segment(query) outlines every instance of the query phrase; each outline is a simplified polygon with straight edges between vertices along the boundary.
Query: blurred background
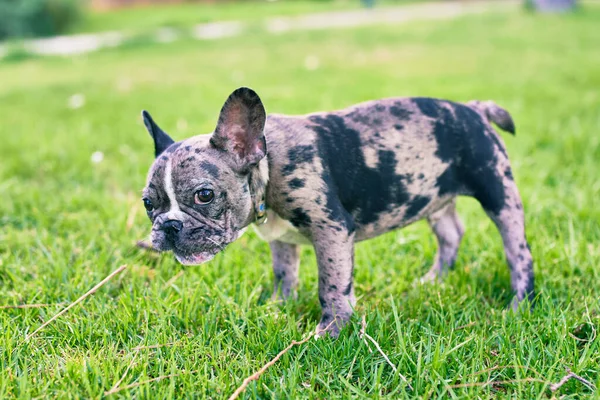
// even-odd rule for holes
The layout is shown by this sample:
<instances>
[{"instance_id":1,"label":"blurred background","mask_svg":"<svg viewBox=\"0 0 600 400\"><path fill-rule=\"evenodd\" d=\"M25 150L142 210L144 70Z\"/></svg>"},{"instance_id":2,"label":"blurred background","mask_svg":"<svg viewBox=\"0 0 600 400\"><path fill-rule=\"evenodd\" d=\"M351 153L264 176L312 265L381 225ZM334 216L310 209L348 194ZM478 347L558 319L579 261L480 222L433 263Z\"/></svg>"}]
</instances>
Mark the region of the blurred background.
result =
<instances>
[{"instance_id":1,"label":"blurred background","mask_svg":"<svg viewBox=\"0 0 600 400\"><path fill-rule=\"evenodd\" d=\"M246 8L256 6L259 1L247 0L109 0L0 0L0 39L45 36L110 29L128 29L142 27L180 26L224 17L228 14L213 15L219 7L232 8L242 5ZM301 10L306 12L334 8L352 8L360 5L371 8L377 5L419 2L418 0L270 0L271 3L285 3L285 5L272 6L270 12L293 13ZM524 5L530 8L545 11L564 11L575 7L576 0L522 0ZM466 1L464 0L445 0L449 1Z\"/></svg>"}]
</instances>

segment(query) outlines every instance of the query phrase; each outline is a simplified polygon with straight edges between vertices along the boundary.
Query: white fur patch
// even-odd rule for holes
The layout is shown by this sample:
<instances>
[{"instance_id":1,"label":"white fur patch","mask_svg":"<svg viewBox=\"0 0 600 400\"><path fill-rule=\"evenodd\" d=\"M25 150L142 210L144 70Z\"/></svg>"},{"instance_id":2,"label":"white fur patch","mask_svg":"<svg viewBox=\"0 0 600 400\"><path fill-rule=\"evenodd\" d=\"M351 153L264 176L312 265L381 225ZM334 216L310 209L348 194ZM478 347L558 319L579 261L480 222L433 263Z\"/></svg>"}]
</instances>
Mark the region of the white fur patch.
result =
<instances>
[{"instance_id":1,"label":"white fur patch","mask_svg":"<svg viewBox=\"0 0 600 400\"><path fill-rule=\"evenodd\" d=\"M164 181L164 188L166 192L169 199L170 205L170 209L166 215L167 219L171 219L176 212L180 212L180 209L176 199L172 181L172 160L168 159L165 166Z\"/></svg>"},{"instance_id":2,"label":"white fur patch","mask_svg":"<svg viewBox=\"0 0 600 400\"><path fill-rule=\"evenodd\" d=\"M283 219L271 210L267 210L267 221L263 224L258 225L254 223L255 230L262 239L268 242L276 240L286 243L293 244L310 244L310 241L303 235L288 221Z\"/></svg>"}]
</instances>

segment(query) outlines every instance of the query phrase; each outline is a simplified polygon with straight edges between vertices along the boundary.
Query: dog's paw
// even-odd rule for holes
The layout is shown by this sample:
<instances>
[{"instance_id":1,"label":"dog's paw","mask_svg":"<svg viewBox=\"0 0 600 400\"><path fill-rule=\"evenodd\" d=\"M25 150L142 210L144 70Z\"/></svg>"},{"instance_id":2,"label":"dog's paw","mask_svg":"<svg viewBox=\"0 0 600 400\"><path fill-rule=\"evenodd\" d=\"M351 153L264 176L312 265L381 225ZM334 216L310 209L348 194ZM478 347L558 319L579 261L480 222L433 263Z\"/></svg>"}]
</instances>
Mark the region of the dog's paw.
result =
<instances>
[{"instance_id":1,"label":"dog's paw","mask_svg":"<svg viewBox=\"0 0 600 400\"><path fill-rule=\"evenodd\" d=\"M337 339L341 330L346 324L348 322L339 317L333 319L324 316L321 320L316 329L314 337L317 339L328 336L334 339Z\"/></svg>"},{"instance_id":2,"label":"dog's paw","mask_svg":"<svg viewBox=\"0 0 600 400\"><path fill-rule=\"evenodd\" d=\"M421 285L430 284L438 284L442 283L443 279L442 278L436 271L432 271L430 270L424 275L420 278L416 279L413 283L413 287L416 287Z\"/></svg>"}]
</instances>

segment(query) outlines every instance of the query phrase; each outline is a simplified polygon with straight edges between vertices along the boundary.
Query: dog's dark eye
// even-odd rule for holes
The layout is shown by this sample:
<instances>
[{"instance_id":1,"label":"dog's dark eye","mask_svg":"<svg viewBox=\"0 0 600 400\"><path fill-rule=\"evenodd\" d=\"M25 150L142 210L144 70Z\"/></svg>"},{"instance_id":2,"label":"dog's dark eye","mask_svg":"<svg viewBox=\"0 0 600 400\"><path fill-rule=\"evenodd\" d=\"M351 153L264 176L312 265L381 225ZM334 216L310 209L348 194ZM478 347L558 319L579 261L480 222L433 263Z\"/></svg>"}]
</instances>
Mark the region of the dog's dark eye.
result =
<instances>
[{"instance_id":1,"label":"dog's dark eye","mask_svg":"<svg viewBox=\"0 0 600 400\"><path fill-rule=\"evenodd\" d=\"M141 199L143 200L144 206L147 212L152 212L154 208L151 201L148 199L146 198Z\"/></svg>"},{"instance_id":2,"label":"dog's dark eye","mask_svg":"<svg viewBox=\"0 0 600 400\"><path fill-rule=\"evenodd\" d=\"M208 189L201 189L195 193L194 200L196 204L207 204L211 202L212 201L214 197L214 193L212 190Z\"/></svg>"}]
</instances>

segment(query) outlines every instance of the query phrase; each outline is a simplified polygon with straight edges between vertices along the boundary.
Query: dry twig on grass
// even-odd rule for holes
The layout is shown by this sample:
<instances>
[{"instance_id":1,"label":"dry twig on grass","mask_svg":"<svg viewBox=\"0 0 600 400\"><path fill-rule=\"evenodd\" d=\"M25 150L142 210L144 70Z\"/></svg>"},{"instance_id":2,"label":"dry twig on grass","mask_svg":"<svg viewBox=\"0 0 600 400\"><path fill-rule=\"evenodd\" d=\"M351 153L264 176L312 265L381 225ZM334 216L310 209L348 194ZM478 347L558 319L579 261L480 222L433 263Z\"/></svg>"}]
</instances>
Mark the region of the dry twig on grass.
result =
<instances>
[{"instance_id":1,"label":"dry twig on grass","mask_svg":"<svg viewBox=\"0 0 600 400\"><path fill-rule=\"evenodd\" d=\"M542 383L547 384L547 382L543 380L535 378L522 378L524 379L507 380L499 381L491 380L484 382L465 383L459 384L449 385L450 388L457 388L478 387L483 387L491 385L502 385L516 383L527 382L531 382Z\"/></svg>"},{"instance_id":2,"label":"dry twig on grass","mask_svg":"<svg viewBox=\"0 0 600 400\"><path fill-rule=\"evenodd\" d=\"M175 345L177 343L173 342L169 342L169 343L162 344L158 344L145 346L139 346L132 349L132 351L138 352L139 351L149 349L156 349L166 347L170 347Z\"/></svg>"},{"instance_id":3,"label":"dry twig on grass","mask_svg":"<svg viewBox=\"0 0 600 400\"><path fill-rule=\"evenodd\" d=\"M317 335L317 331L315 330L305 338L299 341L292 341L291 344L277 354L273 359L268 362L256 372L244 379L242 383L228 399L229 400L233 400L238 398L239 396L253 380L258 380L263 373L270 367L276 363L282 356L295 346L304 344ZM335 317L323 331L326 332L336 321Z\"/></svg>"},{"instance_id":4,"label":"dry twig on grass","mask_svg":"<svg viewBox=\"0 0 600 400\"><path fill-rule=\"evenodd\" d=\"M550 390L555 393L559 389L571 379L575 379L579 381L592 390L596 391L596 386L591 382L574 373L567 367L567 374L558 382L550 385Z\"/></svg>"},{"instance_id":5,"label":"dry twig on grass","mask_svg":"<svg viewBox=\"0 0 600 400\"><path fill-rule=\"evenodd\" d=\"M370 351L369 346L365 339L366 338L370 340L391 367L395 373L397 373L407 385L410 390L414 390L404 375L403 375L397 370L396 366L392 363L388 357L383 351L377 341L368 334L366 332L366 322L364 314L362 317L361 329L360 332L360 336L365 342Z\"/></svg>"},{"instance_id":6,"label":"dry twig on grass","mask_svg":"<svg viewBox=\"0 0 600 400\"><path fill-rule=\"evenodd\" d=\"M237 399L239 396L253 380L258 380L263 373L271 366L275 364L278 360L294 346L303 344L307 342L314 336L315 336L316 332L313 332L305 338L300 341L292 341L291 344L277 354L273 359L268 362L256 372L244 379L242 383L228 399L231 400Z\"/></svg>"},{"instance_id":7,"label":"dry twig on grass","mask_svg":"<svg viewBox=\"0 0 600 400\"><path fill-rule=\"evenodd\" d=\"M66 303L55 303L53 304L30 304L12 305L8 305L0 306L0 309L4 310L5 309L20 309L39 308L57 306L63 305Z\"/></svg>"},{"instance_id":8,"label":"dry twig on grass","mask_svg":"<svg viewBox=\"0 0 600 400\"><path fill-rule=\"evenodd\" d=\"M86 293L55 315L50 319L44 323L34 331L30 334L26 336L25 341L27 341L36 334L59 317L94 293L113 278L115 276L120 273L127 268L127 264L122 265L105 278Z\"/></svg>"},{"instance_id":9,"label":"dry twig on grass","mask_svg":"<svg viewBox=\"0 0 600 400\"><path fill-rule=\"evenodd\" d=\"M107 396L117 393L121 391L131 389L145 384L154 382L175 377L186 374L193 374L199 371L183 372L161 376L143 381L131 384L121 387L114 387L108 391L105 392L104 395Z\"/></svg>"}]
</instances>

